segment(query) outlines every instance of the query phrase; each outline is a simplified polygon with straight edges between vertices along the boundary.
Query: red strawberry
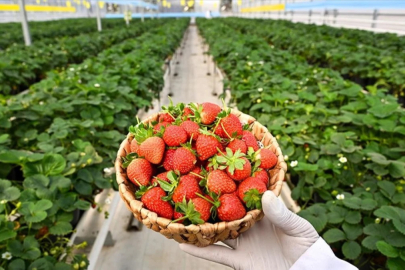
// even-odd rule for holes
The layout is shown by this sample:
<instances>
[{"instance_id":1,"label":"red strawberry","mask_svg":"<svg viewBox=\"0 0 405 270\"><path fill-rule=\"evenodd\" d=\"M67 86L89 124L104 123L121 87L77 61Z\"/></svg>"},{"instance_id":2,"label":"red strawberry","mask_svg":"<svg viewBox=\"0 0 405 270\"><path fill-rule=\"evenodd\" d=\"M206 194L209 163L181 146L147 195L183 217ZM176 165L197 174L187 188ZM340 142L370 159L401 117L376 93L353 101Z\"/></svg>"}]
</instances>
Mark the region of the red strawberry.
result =
<instances>
[{"instance_id":1,"label":"red strawberry","mask_svg":"<svg viewBox=\"0 0 405 270\"><path fill-rule=\"evenodd\" d=\"M219 197L220 206L218 208L218 217L223 221L232 221L237 220L242 218L246 215L246 211L242 203L236 195L232 194L225 194Z\"/></svg>"},{"instance_id":2,"label":"red strawberry","mask_svg":"<svg viewBox=\"0 0 405 270\"><path fill-rule=\"evenodd\" d=\"M241 140L237 139L234 139L226 146L231 149L234 154L238 149L239 149L241 153L247 154L247 147L245 142Z\"/></svg>"},{"instance_id":3,"label":"red strawberry","mask_svg":"<svg viewBox=\"0 0 405 270\"><path fill-rule=\"evenodd\" d=\"M185 174L192 170L196 162L196 158L194 154L188 149L184 147L183 147L176 149L176 150L173 156L173 169L176 170L180 171L181 174Z\"/></svg>"},{"instance_id":4,"label":"red strawberry","mask_svg":"<svg viewBox=\"0 0 405 270\"><path fill-rule=\"evenodd\" d=\"M215 137L203 134L199 134L196 144L197 153L198 153L200 161L201 160L206 160L211 157L215 155L218 152L217 149L218 148L222 149L222 145L220 143Z\"/></svg>"},{"instance_id":5,"label":"red strawberry","mask_svg":"<svg viewBox=\"0 0 405 270\"><path fill-rule=\"evenodd\" d=\"M172 198L173 202L181 202L185 197L186 201L197 197L196 193L200 193L201 195L201 190L199 185L198 180L193 177L188 175L180 176L180 180L178 185L174 191L173 194Z\"/></svg>"},{"instance_id":6,"label":"red strawberry","mask_svg":"<svg viewBox=\"0 0 405 270\"><path fill-rule=\"evenodd\" d=\"M243 132L243 128L241 123L239 119L236 115L232 114L229 114L229 115L221 119L214 133L218 135L222 138L233 138L237 136L242 136Z\"/></svg>"},{"instance_id":7,"label":"red strawberry","mask_svg":"<svg viewBox=\"0 0 405 270\"><path fill-rule=\"evenodd\" d=\"M138 158L131 161L127 168L127 175L130 181L134 183L137 186L141 185L144 186L148 185L152 176L153 172L151 164L145 159L141 158Z\"/></svg>"},{"instance_id":8,"label":"red strawberry","mask_svg":"<svg viewBox=\"0 0 405 270\"><path fill-rule=\"evenodd\" d=\"M152 182L152 184L157 183L159 179L160 180L164 181L169 182L169 180L167 174L171 171L167 171L162 173L161 173L157 175L155 176L157 177L153 177Z\"/></svg>"},{"instance_id":9,"label":"red strawberry","mask_svg":"<svg viewBox=\"0 0 405 270\"><path fill-rule=\"evenodd\" d=\"M171 123L175 121L175 119L168 113L163 113L159 115L159 122L167 122Z\"/></svg>"},{"instance_id":10,"label":"red strawberry","mask_svg":"<svg viewBox=\"0 0 405 270\"><path fill-rule=\"evenodd\" d=\"M265 169L270 169L274 167L277 164L278 160L277 156L270 150L268 149L260 149L257 154L256 157L256 158L261 160L259 167Z\"/></svg>"},{"instance_id":11,"label":"red strawberry","mask_svg":"<svg viewBox=\"0 0 405 270\"><path fill-rule=\"evenodd\" d=\"M251 132L247 131L243 131L243 133L242 140L245 141L246 144L248 148L251 147L253 147L254 151L257 151L259 148L257 141L255 137Z\"/></svg>"},{"instance_id":12,"label":"red strawberry","mask_svg":"<svg viewBox=\"0 0 405 270\"><path fill-rule=\"evenodd\" d=\"M139 147L139 146L135 138L131 141L130 149L131 147L131 152L133 153L137 153L138 155Z\"/></svg>"},{"instance_id":13,"label":"red strawberry","mask_svg":"<svg viewBox=\"0 0 405 270\"><path fill-rule=\"evenodd\" d=\"M244 157L239 158L245 161L245 162L243 166L243 169L239 169L235 168L233 172L232 171L229 166L228 168L227 166L227 172L228 176L237 181L240 181L245 179L251 175L251 165L248 159Z\"/></svg>"},{"instance_id":14,"label":"red strawberry","mask_svg":"<svg viewBox=\"0 0 405 270\"><path fill-rule=\"evenodd\" d=\"M194 113L191 108L187 107L185 107L183 112L183 116L187 117L187 119L189 115L194 115Z\"/></svg>"},{"instance_id":15,"label":"red strawberry","mask_svg":"<svg viewBox=\"0 0 405 270\"><path fill-rule=\"evenodd\" d=\"M210 210L212 206L212 204L204 199L197 197L192 199L191 200L194 205L196 211L200 213L200 217L202 220L206 222L210 217Z\"/></svg>"},{"instance_id":16,"label":"red strawberry","mask_svg":"<svg viewBox=\"0 0 405 270\"><path fill-rule=\"evenodd\" d=\"M185 121L179 126L181 127L185 130L188 136L188 139L192 138L194 141L197 140L199 133L199 125L195 122L188 120L186 121Z\"/></svg>"},{"instance_id":17,"label":"red strawberry","mask_svg":"<svg viewBox=\"0 0 405 270\"><path fill-rule=\"evenodd\" d=\"M253 173L253 177L260 179L266 186L268 185L269 177L267 171L263 170L258 170Z\"/></svg>"},{"instance_id":18,"label":"red strawberry","mask_svg":"<svg viewBox=\"0 0 405 270\"><path fill-rule=\"evenodd\" d=\"M176 220L181 218L184 217L184 214L176 211L174 211L174 214L173 219ZM176 222L181 223L185 222L183 221L185 220L179 220Z\"/></svg>"},{"instance_id":19,"label":"red strawberry","mask_svg":"<svg viewBox=\"0 0 405 270\"><path fill-rule=\"evenodd\" d=\"M246 204L248 208L256 208L261 209L261 197L260 195L264 193L267 189L265 184L261 181L263 180L253 177L250 177L246 179L239 185L238 190L238 197ZM255 189L257 191L251 191Z\"/></svg>"},{"instance_id":20,"label":"red strawberry","mask_svg":"<svg viewBox=\"0 0 405 270\"><path fill-rule=\"evenodd\" d=\"M215 120L218 114L221 110L221 109L218 105L211 103L207 102L202 104L201 120L201 124L202 123L206 125L212 124Z\"/></svg>"},{"instance_id":21,"label":"red strawberry","mask_svg":"<svg viewBox=\"0 0 405 270\"><path fill-rule=\"evenodd\" d=\"M163 140L159 137L149 137L144 142L143 141L139 147L139 151L138 152L140 156L144 156L146 160L147 160L153 164L159 164L162 160L164 154L165 148L165 144Z\"/></svg>"},{"instance_id":22,"label":"red strawberry","mask_svg":"<svg viewBox=\"0 0 405 270\"><path fill-rule=\"evenodd\" d=\"M207 186L209 190L213 192L218 194L219 193L221 194L230 193L234 192L236 189L236 185L234 181L224 172L220 170L213 170L208 174L207 181Z\"/></svg>"},{"instance_id":23,"label":"red strawberry","mask_svg":"<svg viewBox=\"0 0 405 270\"><path fill-rule=\"evenodd\" d=\"M141 199L147 209L156 213L158 216L163 217L168 219L172 219L173 215L173 208L170 204L169 202L162 200L162 197L166 196L165 192L162 188L158 187L154 187L144 193Z\"/></svg>"},{"instance_id":24,"label":"red strawberry","mask_svg":"<svg viewBox=\"0 0 405 270\"><path fill-rule=\"evenodd\" d=\"M174 149L168 149L165 153L163 159L163 167L168 171L173 170L173 156L176 150Z\"/></svg>"},{"instance_id":25,"label":"red strawberry","mask_svg":"<svg viewBox=\"0 0 405 270\"><path fill-rule=\"evenodd\" d=\"M157 124L153 127L153 129L155 134L160 131L162 127L166 127L170 125L172 123L166 122L161 122Z\"/></svg>"},{"instance_id":26,"label":"red strawberry","mask_svg":"<svg viewBox=\"0 0 405 270\"><path fill-rule=\"evenodd\" d=\"M172 125L167 127L166 128L163 137L164 142L169 146L180 146L180 144L183 144L187 142L187 134L185 130L179 126Z\"/></svg>"}]
</instances>

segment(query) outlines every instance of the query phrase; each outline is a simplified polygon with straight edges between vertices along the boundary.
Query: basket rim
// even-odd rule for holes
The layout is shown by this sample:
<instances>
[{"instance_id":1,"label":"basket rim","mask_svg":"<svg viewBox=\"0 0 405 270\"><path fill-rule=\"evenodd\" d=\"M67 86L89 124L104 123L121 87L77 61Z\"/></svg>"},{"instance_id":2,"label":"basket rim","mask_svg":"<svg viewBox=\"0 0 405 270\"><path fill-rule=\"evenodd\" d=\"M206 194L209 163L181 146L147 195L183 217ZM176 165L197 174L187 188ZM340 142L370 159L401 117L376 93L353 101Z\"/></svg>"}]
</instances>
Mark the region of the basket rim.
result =
<instances>
[{"instance_id":1,"label":"basket rim","mask_svg":"<svg viewBox=\"0 0 405 270\"><path fill-rule=\"evenodd\" d=\"M132 191L137 187L127 179L126 172L122 167L122 157L121 153L125 152L125 148L129 146L133 136L132 134L128 133L125 139L123 140L117 153L117 157L115 161L116 178L119 188L119 192L127 207L140 221L146 218L146 217L153 218L160 227L166 229L174 229L180 233L180 234L193 232L196 234L207 227L209 230L211 226L227 228L237 226L244 222L247 222L251 219L261 219L263 215L263 211L257 209L246 211L246 215L240 219L232 221L221 221L214 223L206 222L202 224L196 224L184 225L180 223L172 223L171 219L160 217L158 217L156 213L144 207L144 204L139 200L135 198ZM243 113L236 109L231 109L231 113L236 115L239 119L246 118L249 125L259 125L262 131L262 140L268 135L270 144L264 146L267 148L273 146L278 158L277 166L267 171L278 169L273 176L270 175L269 179L277 179L272 185L270 182L268 189L272 191L276 196L280 196L284 178L287 172L287 166L280 148L276 139L268 130L268 129L251 116ZM160 112L151 115L141 122L146 123L156 120L160 113ZM257 140L259 138L254 134ZM137 209L135 212L133 208Z\"/></svg>"}]
</instances>

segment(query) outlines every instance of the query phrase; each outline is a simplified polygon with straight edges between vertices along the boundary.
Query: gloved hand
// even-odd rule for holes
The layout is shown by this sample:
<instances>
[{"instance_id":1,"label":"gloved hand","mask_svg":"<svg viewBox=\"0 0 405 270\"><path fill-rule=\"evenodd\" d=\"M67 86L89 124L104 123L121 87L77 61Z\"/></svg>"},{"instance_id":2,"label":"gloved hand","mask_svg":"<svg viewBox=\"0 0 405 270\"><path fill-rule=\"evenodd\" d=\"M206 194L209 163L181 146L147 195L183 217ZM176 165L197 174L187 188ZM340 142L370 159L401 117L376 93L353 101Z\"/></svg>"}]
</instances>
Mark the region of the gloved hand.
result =
<instances>
[{"instance_id":1,"label":"gloved hand","mask_svg":"<svg viewBox=\"0 0 405 270\"><path fill-rule=\"evenodd\" d=\"M186 244L180 244L180 248L184 251L195 256L229 266L237 270L242 270L253 269L258 270L273 269L280 270L289 269L301 256L309 248L318 240L319 236L317 232L309 222L288 210L282 201L275 196L272 191L266 191L263 196L262 201L262 205L265 216L249 230L241 234L237 239L227 240L223 242L233 249L224 246L214 245L202 248Z\"/></svg>"}]
</instances>

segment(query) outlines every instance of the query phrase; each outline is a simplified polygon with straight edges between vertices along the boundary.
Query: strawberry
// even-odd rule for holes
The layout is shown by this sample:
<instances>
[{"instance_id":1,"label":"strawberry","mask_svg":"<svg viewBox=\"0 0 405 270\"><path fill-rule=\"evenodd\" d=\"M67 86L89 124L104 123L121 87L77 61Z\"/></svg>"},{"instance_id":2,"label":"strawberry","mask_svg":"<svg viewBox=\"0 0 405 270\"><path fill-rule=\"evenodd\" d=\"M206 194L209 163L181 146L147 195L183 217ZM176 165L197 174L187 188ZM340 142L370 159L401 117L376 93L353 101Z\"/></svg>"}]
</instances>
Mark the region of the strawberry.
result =
<instances>
[{"instance_id":1,"label":"strawberry","mask_svg":"<svg viewBox=\"0 0 405 270\"><path fill-rule=\"evenodd\" d=\"M243 130L242 140L245 141L246 144L248 148L251 147L256 151L259 150L259 145L258 147L257 141L254 135L250 132L245 130L244 132Z\"/></svg>"},{"instance_id":2,"label":"strawberry","mask_svg":"<svg viewBox=\"0 0 405 270\"><path fill-rule=\"evenodd\" d=\"M170 204L169 202L163 200L162 197L166 196L165 192L162 188L158 187L153 187L145 192L142 196L141 199L147 209L154 212L160 217L166 218L168 219L172 219L173 215L173 208Z\"/></svg>"},{"instance_id":3,"label":"strawberry","mask_svg":"<svg viewBox=\"0 0 405 270\"><path fill-rule=\"evenodd\" d=\"M180 176L180 180L177 186L174 191L172 196L173 202L181 202L185 197L186 201L188 201L193 198L197 197L196 193L201 193L201 190L197 179L193 177L188 175Z\"/></svg>"},{"instance_id":4,"label":"strawberry","mask_svg":"<svg viewBox=\"0 0 405 270\"><path fill-rule=\"evenodd\" d=\"M265 169L270 169L274 167L277 164L278 160L277 156L270 150L268 149L260 149L256 155L256 158L262 161L261 162L259 166L259 167Z\"/></svg>"},{"instance_id":5,"label":"strawberry","mask_svg":"<svg viewBox=\"0 0 405 270\"><path fill-rule=\"evenodd\" d=\"M137 186L141 186L139 185L145 186L149 184L151 178L153 173L152 166L146 159L140 158L135 158L137 159L133 159L127 167L127 175L130 181L134 183Z\"/></svg>"},{"instance_id":6,"label":"strawberry","mask_svg":"<svg viewBox=\"0 0 405 270\"><path fill-rule=\"evenodd\" d=\"M175 221L173 222L183 223L184 221L183 216L184 218L184 214L180 212L174 211L174 213L173 217Z\"/></svg>"},{"instance_id":7,"label":"strawberry","mask_svg":"<svg viewBox=\"0 0 405 270\"><path fill-rule=\"evenodd\" d=\"M238 136L242 136L243 132L243 128L241 123L239 119L236 115L232 114L228 114L230 115L226 116L220 120L217 127L215 131L215 135L216 134L222 138L234 138Z\"/></svg>"},{"instance_id":8,"label":"strawberry","mask_svg":"<svg viewBox=\"0 0 405 270\"><path fill-rule=\"evenodd\" d=\"M240 152L246 154L247 152L247 147L245 142L239 139L234 139L226 146L231 149L234 154L237 150L240 150Z\"/></svg>"},{"instance_id":9,"label":"strawberry","mask_svg":"<svg viewBox=\"0 0 405 270\"><path fill-rule=\"evenodd\" d=\"M217 210L218 212L218 217L223 221L232 221L237 220L242 218L246 215L246 211L242 203L238 197L236 195L232 194L225 194L219 197L219 199L220 205Z\"/></svg>"},{"instance_id":10,"label":"strawberry","mask_svg":"<svg viewBox=\"0 0 405 270\"><path fill-rule=\"evenodd\" d=\"M202 160L206 160L211 157L215 155L218 152L217 149L218 148L222 149L222 146L218 140L213 136L208 135L204 134L200 134L197 139L196 144L197 154L199 155L199 159Z\"/></svg>"},{"instance_id":11,"label":"strawberry","mask_svg":"<svg viewBox=\"0 0 405 270\"><path fill-rule=\"evenodd\" d=\"M267 171L260 169L262 170L257 170L253 173L253 177L260 179L266 186L268 185L269 177Z\"/></svg>"},{"instance_id":12,"label":"strawberry","mask_svg":"<svg viewBox=\"0 0 405 270\"><path fill-rule=\"evenodd\" d=\"M164 154L165 148L165 144L163 140L159 137L150 137L143 141L139 147L139 151L138 152L140 156L144 156L146 160L147 160L153 164L159 164L162 160Z\"/></svg>"},{"instance_id":13,"label":"strawberry","mask_svg":"<svg viewBox=\"0 0 405 270\"><path fill-rule=\"evenodd\" d=\"M227 169L227 174L233 179L237 181L240 181L245 179L251 175L251 165L248 159L244 157L242 157L241 160L245 161L242 169L237 168L236 167L232 173L232 170L229 166Z\"/></svg>"},{"instance_id":14,"label":"strawberry","mask_svg":"<svg viewBox=\"0 0 405 270\"><path fill-rule=\"evenodd\" d=\"M161 132L162 127L166 128L168 126L172 124L168 122L160 122L158 123L153 127L154 133L155 134L159 132L160 130Z\"/></svg>"},{"instance_id":15,"label":"strawberry","mask_svg":"<svg viewBox=\"0 0 405 270\"><path fill-rule=\"evenodd\" d=\"M168 149L165 153L163 159L163 167L168 171L173 170L173 156L176 150L174 149Z\"/></svg>"},{"instance_id":16,"label":"strawberry","mask_svg":"<svg viewBox=\"0 0 405 270\"><path fill-rule=\"evenodd\" d=\"M133 153L137 153L138 155L139 147L139 146L135 138L131 141L130 149L131 147L131 152Z\"/></svg>"},{"instance_id":17,"label":"strawberry","mask_svg":"<svg viewBox=\"0 0 405 270\"><path fill-rule=\"evenodd\" d=\"M181 123L180 127L182 127L186 132L188 136L188 139L192 138L192 140L196 141L198 137L199 133L199 125L195 122L188 120Z\"/></svg>"},{"instance_id":18,"label":"strawberry","mask_svg":"<svg viewBox=\"0 0 405 270\"><path fill-rule=\"evenodd\" d=\"M246 179L239 185L238 190L238 196L246 205L249 209L261 209L261 202L262 194L267 190L266 186L262 181L261 179L253 177L250 177Z\"/></svg>"},{"instance_id":19,"label":"strawberry","mask_svg":"<svg viewBox=\"0 0 405 270\"><path fill-rule=\"evenodd\" d=\"M196 198L191 199L191 200L194 205L196 211L200 213L200 218L204 221L206 222L210 217L210 210L212 206L213 205L209 202L201 198L198 197Z\"/></svg>"},{"instance_id":20,"label":"strawberry","mask_svg":"<svg viewBox=\"0 0 405 270\"><path fill-rule=\"evenodd\" d=\"M203 124L208 125L212 124L215 120L218 114L221 110L221 109L218 105L211 103L207 102L205 103L200 104L202 105L198 105L198 107L193 104L189 105L194 109L194 113L201 122Z\"/></svg>"},{"instance_id":21,"label":"strawberry","mask_svg":"<svg viewBox=\"0 0 405 270\"><path fill-rule=\"evenodd\" d=\"M175 210L180 213L177 215L180 217L171 222L179 222L183 223L183 221L187 219L188 222L194 224L202 224L210 218L210 214L211 204L205 200L200 198L194 198L188 201L188 203L185 198L180 202L175 203Z\"/></svg>"},{"instance_id":22,"label":"strawberry","mask_svg":"<svg viewBox=\"0 0 405 270\"><path fill-rule=\"evenodd\" d=\"M187 118L188 120L190 115L194 115L194 113L190 107L185 107L183 111L183 116Z\"/></svg>"},{"instance_id":23,"label":"strawberry","mask_svg":"<svg viewBox=\"0 0 405 270\"><path fill-rule=\"evenodd\" d=\"M168 173L171 171L168 171L161 173L157 175L154 178L153 176L152 183L153 184L158 183L158 180L160 180L164 181L169 182Z\"/></svg>"},{"instance_id":24,"label":"strawberry","mask_svg":"<svg viewBox=\"0 0 405 270\"><path fill-rule=\"evenodd\" d=\"M209 173L207 179L207 186L209 190L213 192L218 194L231 193L235 191L236 189L236 185L234 181L224 172L220 170L214 170L210 172Z\"/></svg>"},{"instance_id":25,"label":"strawberry","mask_svg":"<svg viewBox=\"0 0 405 270\"><path fill-rule=\"evenodd\" d=\"M168 113L163 113L159 115L159 122L166 122L171 123L175 121L175 118L171 115Z\"/></svg>"},{"instance_id":26,"label":"strawberry","mask_svg":"<svg viewBox=\"0 0 405 270\"><path fill-rule=\"evenodd\" d=\"M198 180L199 178L199 177L195 175L199 175L203 172L202 171L201 167L195 165L191 171L190 171L189 175L190 175L197 178Z\"/></svg>"},{"instance_id":27,"label":"strawberry","mask_svg":"<svg viewBox=\"0 0 405 270\"><path fill-rule=\"evenodd\" d=\"M181 174L185 174L191 171L193 168L196 162L196 157L191 150L185 147L181 147L181 148L176 149L173 156L173 168L174 170L178 170Z\"/></svg>"},{"instance_id":28,"label":"strawberry","mask_svg":"<svg viewBox=\"0 0 405 270\"><path fill-rule=\"evenodd\" d=\"M169 146L180 146L180 144L183 144L187 142L187 134L185 130L179 126L172 125L167 127L166 128L163 137L164 142Z\"/></svg>"},{"instance_id":29,"label":"strawberry","mask_svg":"<svg viewBox=\"0 0 405 270\"><path fill-rule=\"evenodd\" d=\"M245 179L251 175L252 168L250 163L243 153L242 153L238 149L234 154L230 148L226 148L226 154L222 153L222 155L217 155L215 158L215 163L214 168L218 168L222 169L226 168L226 171L229 177L231 177L233 180L240 181Z\"/></svg>"}]
</instances>

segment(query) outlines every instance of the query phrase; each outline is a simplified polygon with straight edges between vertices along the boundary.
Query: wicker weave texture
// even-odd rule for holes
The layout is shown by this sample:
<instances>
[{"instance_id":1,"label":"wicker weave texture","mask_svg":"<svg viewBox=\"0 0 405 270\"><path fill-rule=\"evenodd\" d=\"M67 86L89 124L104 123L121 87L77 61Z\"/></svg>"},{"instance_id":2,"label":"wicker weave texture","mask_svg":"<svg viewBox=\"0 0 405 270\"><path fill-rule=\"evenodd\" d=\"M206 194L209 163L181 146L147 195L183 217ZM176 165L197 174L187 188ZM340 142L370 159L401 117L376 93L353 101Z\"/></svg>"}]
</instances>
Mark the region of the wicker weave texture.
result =
<instances>
[{"instance_id":1,"label":"wicker weave texture","mask_svg":"<svg viewBox=\"0 0 405 270\"><path fill-rule=\"evenodd\" d=\"M128 134L127 138L122 142L118 151L115 166L119 188L119 192L127 207L134 215L139 220L147 227L155 231L160 233L170 239L173 239L180 243L187 243L202 247L210 245L230 238L235 239L242 233L247 230L263 217L262 211L258 210L248 211L246 215L242 219L229 222L207 223L199 225L192 225L184 226L183 224L173 223L169 219L158 217L157 214L143 207L143 203L135 198L136 187L127 179L126 171L122 166L122 157L127 156L130 152L130 144L133 138L131 134ZM258 141L261 141L265 148L272 150L278 158L277 164L273 169L269 170L270 179L269 184L269 189L279 196L287 169L282 153L277 141L266 128L250 116L233 109L232 113L236 115L242 123L249 123L252 127L252 132ZM149 123L158 120L158 114L154 114L142 122Z\"/></svg>"}]
</instances>

